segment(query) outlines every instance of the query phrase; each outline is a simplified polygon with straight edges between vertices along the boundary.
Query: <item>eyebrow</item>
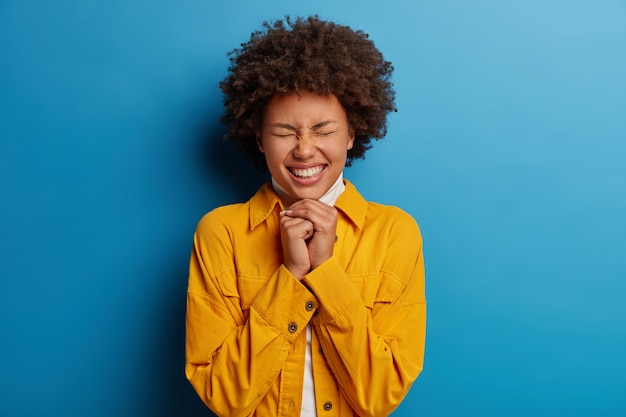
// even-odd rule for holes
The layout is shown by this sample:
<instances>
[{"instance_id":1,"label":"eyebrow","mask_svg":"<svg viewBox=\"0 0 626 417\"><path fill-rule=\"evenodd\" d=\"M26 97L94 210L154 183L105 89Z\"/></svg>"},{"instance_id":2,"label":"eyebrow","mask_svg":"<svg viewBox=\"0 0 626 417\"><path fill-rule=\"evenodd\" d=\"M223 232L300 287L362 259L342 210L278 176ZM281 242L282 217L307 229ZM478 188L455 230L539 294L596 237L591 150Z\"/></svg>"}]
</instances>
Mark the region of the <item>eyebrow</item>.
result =
<instances>
[{"instance_id":1,"label":"eyebrow","mask_svg":"<svg viewBox=\"0 0 626 417\"><path fill-rule=\"evenodd\" d=\"M326 120L316 124L311 127L312 130L315 130L328 126L328 125L337 123L337 121L333 120ZM298 131L298 128L287 123L275 123L271 126L278 128L282 128L294 131Z\"/></svg>"},{"instance_id":2,"label":"eyebrow","mask_svg":"<svg viewBox=\"0 0 626 417\"><path fill-rule=\"evenodd\" d=\"M272 127L278 128L282 128L295 131L299 130L295 127L289 124L285 123L275 123L271 125L273 126Z\"/></svg>"},{"instance_id":3,"label":"eyebrow","mask_svg":"<svg viewBox=\"0 0 626 417\"><path fill-rule=\"evenodd\" d=\"M338 121L331 120L327 120L316 124L311 128L314 130L316 130L327 126L330 124L338 123L336 122Z\"/></svg>"}]
</instances>

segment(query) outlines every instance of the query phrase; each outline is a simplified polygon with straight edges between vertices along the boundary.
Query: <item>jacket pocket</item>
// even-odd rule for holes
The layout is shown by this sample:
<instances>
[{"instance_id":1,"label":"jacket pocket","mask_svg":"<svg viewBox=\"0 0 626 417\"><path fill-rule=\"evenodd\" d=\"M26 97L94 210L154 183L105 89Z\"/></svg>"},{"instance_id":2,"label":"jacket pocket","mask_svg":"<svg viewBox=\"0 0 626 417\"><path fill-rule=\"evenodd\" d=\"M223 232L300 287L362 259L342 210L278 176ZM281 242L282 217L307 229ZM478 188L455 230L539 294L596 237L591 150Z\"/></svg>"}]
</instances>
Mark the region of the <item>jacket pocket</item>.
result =
<instances>
[{"instance_id":1,"label":"jacket pocket","mask_svg":"<svg viewBox=\"0 0 626 417\"><path fill-rule=\"evenodd\" d=\"M390 275L383 273L375 274L355 276L351 277L352 281L358 289L366 307L371 310L376 303L391 303L395 301L403 291L405 284Z\"/></svg>"},{"instance_id":2,"label":"jacket pocket","mask_svg":"<svg viewBox=\"0 0 626 417\"><path fill-rule=\"evenodd\" d=\"M238 294L240 299L240 304L243 311L249 310L251 304L254 299L259 292L266 284L270 277L259 277L239 276L237 279Z\"/></svg>"}]
</instances>

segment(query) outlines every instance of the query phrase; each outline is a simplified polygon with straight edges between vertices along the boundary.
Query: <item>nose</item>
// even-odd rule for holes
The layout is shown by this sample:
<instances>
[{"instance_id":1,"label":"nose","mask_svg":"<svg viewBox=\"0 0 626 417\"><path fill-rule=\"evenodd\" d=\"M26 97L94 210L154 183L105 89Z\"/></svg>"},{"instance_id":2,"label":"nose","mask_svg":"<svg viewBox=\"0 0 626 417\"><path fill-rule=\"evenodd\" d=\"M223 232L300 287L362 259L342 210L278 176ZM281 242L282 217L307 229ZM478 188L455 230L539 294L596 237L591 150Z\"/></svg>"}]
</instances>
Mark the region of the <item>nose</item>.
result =
<instances>
[{"instance_id":1,"label":"nose","mask_svg":"<svg viewBox=\"0 0 626 417\"><path fill-rule=\"evenodd\" d=\"M293 150L293 154L294 158L302 160L306 160L312 158L315 154L317 150L315 145L314 140L311 136L307 135L299 136L296 144Z\"/></svg>"}]
</instances>

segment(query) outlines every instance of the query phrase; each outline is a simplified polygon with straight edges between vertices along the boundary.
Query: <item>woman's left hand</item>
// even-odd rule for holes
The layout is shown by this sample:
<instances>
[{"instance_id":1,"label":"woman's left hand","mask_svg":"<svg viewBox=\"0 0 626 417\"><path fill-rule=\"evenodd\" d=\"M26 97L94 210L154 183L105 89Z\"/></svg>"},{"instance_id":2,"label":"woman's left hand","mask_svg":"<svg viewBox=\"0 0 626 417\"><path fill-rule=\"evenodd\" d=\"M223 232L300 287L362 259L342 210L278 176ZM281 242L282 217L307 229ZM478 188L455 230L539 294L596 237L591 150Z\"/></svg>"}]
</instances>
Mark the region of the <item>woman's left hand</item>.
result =
<instances>
[{"instance_id":1,"label":"woman's left hand","mask_svg":"<svg viewBox=\"0 0 626 417\"><path fill-rule=\"evenodd\" d=\"M310 221L314 227L314 231L312 236L308 241L308 248L311 266L311 270L320 265L332 256L336 237L337 220L338 214L335 208L317 200L303 199L289 206L284 215L295 218L300 218Z\"/></svg>"}]
</instances>

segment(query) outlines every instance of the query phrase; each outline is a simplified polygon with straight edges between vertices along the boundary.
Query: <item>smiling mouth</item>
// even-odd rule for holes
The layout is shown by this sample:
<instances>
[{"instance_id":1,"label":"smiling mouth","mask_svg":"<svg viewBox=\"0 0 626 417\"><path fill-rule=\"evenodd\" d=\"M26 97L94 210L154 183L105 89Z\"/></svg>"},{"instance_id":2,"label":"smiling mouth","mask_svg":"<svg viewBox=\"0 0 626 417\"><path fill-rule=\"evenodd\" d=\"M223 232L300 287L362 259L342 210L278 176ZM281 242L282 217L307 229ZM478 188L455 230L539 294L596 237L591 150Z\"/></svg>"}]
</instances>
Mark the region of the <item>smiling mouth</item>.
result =
<instances>
[{"instance_id":1,"label":"smiling mouth","mask_svg":"<svg viewBox=\"0 0 626 417\"><path fill-rule=\"evenodd\" d=\"M289 168L290 172L295 176L302 179L312 178L322 173L327 167L323 165L305 169Z\"/></svg>"}]
</instances>

